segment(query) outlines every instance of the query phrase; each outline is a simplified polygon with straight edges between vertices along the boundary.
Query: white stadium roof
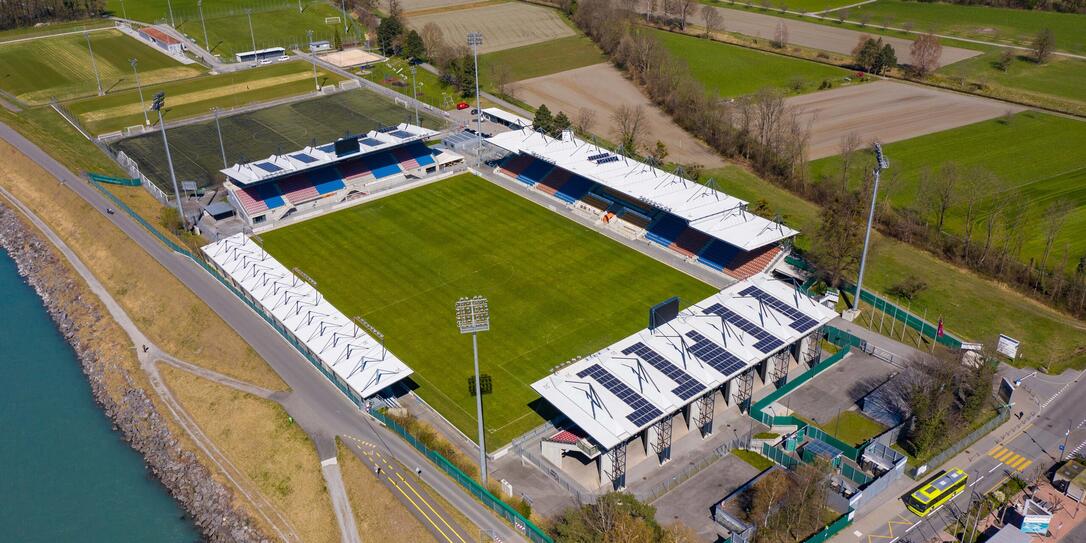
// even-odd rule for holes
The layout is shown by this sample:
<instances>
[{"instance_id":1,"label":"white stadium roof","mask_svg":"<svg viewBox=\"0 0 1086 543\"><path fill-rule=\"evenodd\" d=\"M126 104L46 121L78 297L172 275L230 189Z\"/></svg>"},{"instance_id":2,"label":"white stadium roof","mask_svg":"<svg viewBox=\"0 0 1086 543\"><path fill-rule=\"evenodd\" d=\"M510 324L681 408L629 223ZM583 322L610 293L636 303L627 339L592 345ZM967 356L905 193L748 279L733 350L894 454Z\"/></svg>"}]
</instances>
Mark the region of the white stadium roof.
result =
<instances>
[{"instance_id":1,"label":"white stadium roof","mask_svg":"<svg viewBox=\"0 0 1086 543\"><path fill-rule=\"evenodd\" d=\"M427 140L439 134L433 130L405 123L379 130L374 130L364 135L350 136L359 140L360 152L341 156L334 153L335 142L315 147L307 146L301 150L280 155L272 155L267 158L243 164L239 164L220 170L224 174L231 180L243 186L287 174L326 166L344 159L395 147L416 140Z\"/></svg>"},{"instance_id":2,"label":"white stadium roof","mask_svg":"<svg viewBox=\"0 0 1086 543\"><path fill-rule=\"evenodd\" d=\"M505 122L510 125L518 125L522 127L528 127L532 126L532 120L525 118L495 107L491 107L489 108L485 108L481 111L485 114Z\"/></svg>"},{"instance_id":3,"label":"white stadium roof","mask_svg":"<svg viewBox=\"0 0 1086 543\"><path fill-rule=\"evenodd\" d=\"M733 285L685 309L672 321L651 331L644 329L600 351L562 368L532 384L533 388L605 449L610 449L733 378L747 369L794 343L836 317L836 313L795 289L791 284L761 276Z\"/></svg>"},{"instance_id":4,"label":"white stadium roof","mask_svg":"<svg viewBox=\"0 0 1086 543\"><path fill-rule=\"evenodd\" d=\"M529 129L521 129L498 134L486 139L490 143L511 152L528 154L597 183L685 219L694 228L746 251L750 251L795 235L798 231L746 211L747 202L702 184L682 178L671 173L611 152L590 142L579 139L566 132L561 139L555 139Z\"/></svg>"},{"instance_id":5,"label":"white stadium roof","mask_svg":"<svg viewBox=\"0 0 1086 543\"><path fill-rule=\"evenodd\" d=\"M244 235L237 234L203 247L203 252L262 307L292 333L327 367L360 396L366 398L410 375L412 370L363 330L334 307L312 286L295 275Z\"/></svg>"}]
</instances>

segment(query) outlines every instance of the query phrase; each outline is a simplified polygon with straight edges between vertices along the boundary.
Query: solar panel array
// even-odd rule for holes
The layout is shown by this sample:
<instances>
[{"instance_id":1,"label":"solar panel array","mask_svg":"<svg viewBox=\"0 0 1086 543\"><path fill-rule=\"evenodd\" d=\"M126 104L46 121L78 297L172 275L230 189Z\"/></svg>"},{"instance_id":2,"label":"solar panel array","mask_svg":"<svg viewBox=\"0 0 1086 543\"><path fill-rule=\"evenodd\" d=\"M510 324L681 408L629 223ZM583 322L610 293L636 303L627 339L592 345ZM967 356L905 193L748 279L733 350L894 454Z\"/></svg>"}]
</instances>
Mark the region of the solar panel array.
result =
<instances>
[{"instance_id":1,"label":"solar panel array","mask_svg":"<svg viewBox=\"0 0 1086 543\"><path fill-rule=\"evenodd\" d=\"M619 161L619 156L612 155L597 160L594 162L598 165Z\"/></svg>"},{"instance_id":2,"label":"solar panel array","mask_svg":"<svg viewBox=\"0 0 1086 543\"><path fill-rule=\"evenodd\" d=\"M593 155L588 156L587 159L591 161L595 161L603 158L608 156L611 153L603 152L605 153L601 153Z\"/></svg>"},{"instance_id":3,"label":"solar panel array","mask_svg":"<svg viewBox=\"0 0 1086 543\"><path fill-rule=\"evenodd\" d=\"M268 162L263 162L255 164L257 167L267 172L272 173L282 170L279 166Z\"/></svg>"},{"instance_id":4,"label":"solar panel array","mask_svg":"<svg viewBox=\"0 0 1086 543\"><path fill-rule=\"evenodd\" d=\"M691 330L686 333L687 337L694 341L689 351L695 356L712 367L718 372L726 377L740 372L746 365L740 358L725 350L698 332Z\"/></svg>"},{"instance_id":5,"label":"solar panel array","mask_svg":"<svg viewBox=\"0 0 1086 543\"><path fill-rule=\"evenodd\" d=\"M712 314L720 317L756 339L755 348L764 353L770 352L784 345L782 341L763 329L732 310L723 306L717 302L702 311L706 314Z\"/></svg>"},{"instance_id":6,"label":"solar panel array","mask_svg":"<svg viewBox=\"0 0 1086 543\"><path fill-rule=\"evenodd\" d=\"M581 378L591 377L614 395L627 404L633 410L626 417L631 423L639 427L645 426L654 419L662 415L661 411L650 403L642 396L626 385L598 364L594 364L576 374Z\"/></svg>"},{"instance_id":7,"label":"solar panel array","mask_svg":"<svg viewBox=\"0 0 1086 543\"><path fill-rule=\"evenodd\" d=\"M817 321L809 317L794 307L778 299L755 286L751 286L743 290L739 294L741 295L754 297L770 307L780 312L784 315L793 320L790 327L800 332L805 332L817 325Z\"/></svg>"},{"instance_id":8,"label":"solar panel array","mask_svg":"<svg viewBox=\"0 0 1086 543\"><path fill-rule=\"evenodd\" d=\"M297 154L290 155L290 157L303 163L308 164L315 162L319 159L316 158L304 153L295 153Z\"/></svg>"},{"instance_id":9,"label":"solar panel array","mask_svg":"<svg viewBox=\"0 0 1086 543\"><path fill-rule=\"evenodd\" d=\"M813 454L822 456L830 459L834 459L842 454L842 451L820 440L811 438L804 446L805 449Z\"/></svg>"},{"instance_id":10,"label":"solar panel array","mask_svg":"<svg viewBox=\"0 0 1086 543\"><path fill-rule=\"evenodd\" d=\"M413 137L413 134L409 132L401 130L395 130L388 133L391 135L400 138L408 138Z\"/></svg>"},{"instance_id":11,"label":"solar panel array","mask_svg":"<svg viewBox=\"0 0 1086 543\"><path fill-rule=\"evenodd\" d=\"M368 138L363 138L359 140L361 144L372 147L380 146L382 142L376 139L366 137Z\"/></svg>"},{"instance_id":12,"label":"solar panel array","mask_svg":"<svg viewBox=\"0 0 1086 543\"><path fill-rule=\"evenodd\" d=\"M660 371L677 385L671 392L683 400L689 399L706 388L680 368L663 357L642 342L637 342L621 352L627 355L635 355Z\"/></svg>"}]
</instances>

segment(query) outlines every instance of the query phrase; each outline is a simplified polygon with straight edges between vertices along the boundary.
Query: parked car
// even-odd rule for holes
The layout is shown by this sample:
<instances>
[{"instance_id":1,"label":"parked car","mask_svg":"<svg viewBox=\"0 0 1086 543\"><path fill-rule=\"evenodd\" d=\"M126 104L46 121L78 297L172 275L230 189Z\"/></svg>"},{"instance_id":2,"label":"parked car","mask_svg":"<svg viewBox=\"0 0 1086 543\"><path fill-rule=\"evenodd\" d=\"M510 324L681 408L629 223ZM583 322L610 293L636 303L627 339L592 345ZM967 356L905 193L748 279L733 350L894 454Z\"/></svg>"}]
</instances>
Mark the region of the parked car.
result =
<instances>
[{"instance_id":1,"label":"parked car","mask_svg":"<svg viewBox=\"0 0 1086 543\"><path fill-rule=\"evenodd\" d=\"M259 64L262 65L269 65L273 63L274 62L270 59L262 59L264 60L260 60Z\"/></svg>"},{"instance_id":2,"label":"parked car","mask_svg":"<svg viewBox=\"0 0 1086 543\"><path fill-rule=\"evenodd\" d=\"M477 115L479 114L479 110L475 108L472 108L470 113L473 115Z\"/></svg>"},{"instance_id":3,"label":"parked car","mask_svg":"<svg viewBox=\"0 0 1086 543\"><path fill-rule=\"evenodd\" d=\"M462 110L467 109L470 107L468 103L464 102L459 102L456 106L457 110Z\"/></svg>"},{"instance_id":4,"label":"parked car","mask_svg":"<svg viewBox=\"0 0 1086 543\"><path fill-rule=\"evenodd\" d=\"M290 57L286 55L285 55L278 57L277 61L283 62L281 61L286 61L290 60Z\"/></svg>"}]
</instances>

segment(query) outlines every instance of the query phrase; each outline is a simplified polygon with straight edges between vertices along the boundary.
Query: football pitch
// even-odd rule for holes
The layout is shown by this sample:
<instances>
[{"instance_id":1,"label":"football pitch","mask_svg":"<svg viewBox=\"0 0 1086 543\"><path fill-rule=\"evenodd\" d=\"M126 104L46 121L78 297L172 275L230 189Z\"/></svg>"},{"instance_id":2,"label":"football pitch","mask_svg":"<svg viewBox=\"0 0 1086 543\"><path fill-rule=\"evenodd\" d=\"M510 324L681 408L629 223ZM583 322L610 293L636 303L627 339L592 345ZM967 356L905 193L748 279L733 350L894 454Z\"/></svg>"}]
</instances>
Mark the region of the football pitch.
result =
<instances>
[{"instance_id":1,"label":"football pitch","mask_svg":"<svg viewBox=\"0 0 1086 543\"><path fill-rule=\"evenodd\" d=\"M546 408L529 385L554 367L577 356L588 355L646 326L648 307L671 296L679 296L685 305L716 292L712 287L469 173L261 235L265 249L289 268L296 267L314 279L323 295L347 316L361 316L384 334L388 348L413 369L418 394L470 437L476 433L475 407L468 380L473 373L471 338L458 333L453 306L459 297L481 295L488 297L492 328L479 336L480 373L491 375L494 391L483 400L489 450L497 449L545 420Z\"/></svg>"}]
</instances>

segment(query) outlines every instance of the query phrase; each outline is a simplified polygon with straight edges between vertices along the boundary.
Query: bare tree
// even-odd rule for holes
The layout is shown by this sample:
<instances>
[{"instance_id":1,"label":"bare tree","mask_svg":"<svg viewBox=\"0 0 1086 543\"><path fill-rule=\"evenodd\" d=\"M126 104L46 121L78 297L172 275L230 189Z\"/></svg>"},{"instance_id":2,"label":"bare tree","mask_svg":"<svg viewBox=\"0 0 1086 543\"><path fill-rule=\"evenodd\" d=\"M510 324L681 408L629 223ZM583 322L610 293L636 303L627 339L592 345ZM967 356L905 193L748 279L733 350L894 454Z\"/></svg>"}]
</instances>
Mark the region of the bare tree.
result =
<instances>
[{"instance_id":1,"label":"bare tree","mask_svg":"<svg viewBox=\"0 0 1086 543\"><path fill-rule=\"evenodd\" d=\"M933 72L938 69L942 51L942 47L938 39L935 35L930 33L922 35L914 41L910 47L911 60L910 64L913 71L918 77L923 77Z\"/></svg>"},{"instance_id":2,"label":"bare tree","mask_svg":"<svg viewBox=\"0 0 1086 543\"><path fill-rule=\"evenodd\" d=\"M699 4L697 0L677 0L677 6L681 29L685 32L688 18L693 15Z\"/></svg>"},{"instance_id":3,"label":"bare tree","mask_svg":"<svg viewBox=\"0 0 1086 543\"><path fill-rule=\"evenodd\" d=\"M1066 221L1067 216L1073 208L1070 202L1061 198L1049 205L1045 213L1045 245L1040 264L1041 272L1045 271L1050 252L1055 240Z\"/></svg>"},{"instance_id":4,"label":"bare tree","mask_svg":"<svg viewBox=\"0 0 1086 543\"><path fill-rule=\"evenodd\" d=\"M971 243L978 215L981 210L981 203L990 193L994 185L994 174L982 168L977 168L970 171L961 184L960 194L963 202L964 236L963 257L967 260L969 259Z\"/></svg>"},{"instance_id":5,"label":"bare tree","mask_svg":"<svg viewBox=\"0 0 1086 543\"><path fill-rule=\"evenodd\" d=\"M722 32L724 29L723 18L717 9L707 4L701 5L701 13L706 31L706 38L710 37L714 32Z\"/></svg>"},{"instance_id":6,"label":"bare tree","mask_svg":"<svg viewBox=\"0 0 1086 543\"><path fill-rule=\"evenodd\" d=\"M423 27L420 32L426 52L427 59L435 59L438 55L438 51L445 46L443 34L440 28L433 22L428 22Z\"/></svg>"},{"instance_id":7,"label":"bare tree","mask_svg":"<svg viewBox=\"0 0 1086 543\"><path fill-rule=\"evenodd\" d=\"M958 167L952 161L943 165L936 175L932 176L925 195L928 207L935 215L935 221L934 228L937 233L942 231L944 225L947 212L954 203L957 194L956 189L959 179Z\"/></svg>"},{"instance_id":8,"label":"bare tree","mask_svg":"<svg viewBox=\"0 0 1086 543\"><path fill-rule=\"evenodd\" d=\"M787 25L783 22L779 22L776 26L773 40L770 44L776 48L784 48L788 42L788 38L789 34Z\"/></svg>"},{"instance_id":9,"label":"bare tree","mask_svg":"<svg viewBox=\"0 0 1086 543\"><path fill-rule=\"evenodd\" d=\"M580 134L588 134L593 126L595 120L596 112L594 109L587 107L580 108L574 127Z\"/></svg>"},{"instance_id":10,"label":"bare tree","mask_svg":"<svg viewBox=\"0 0 1086 543\"><path fill-rule=\"evenodd\" d=\"M509 89L508 87L511 77L511 72L507 64L500 63L491 66L491 73L497 92L504 95L508 94Z\"/></svg>"},{"instance_id":11,"label":"bare tree","mask_svg":"<svg viewBox=\"0 0 1086 543\"><path fill-rule=\"evenodd\" d=\"M983 219L985 231L984 234L985 239L981 254L978 259L978 263L984 263L989 254L996 226L1008 201L1013 195L1004 194L990 198L985 201L981 215ZM993 175L991 186L998 186L998 182Z\"/></svg>"},{"instance_id":12,"label":"bare tree","mask_svg":"<svg viewBox=\"0 0 1086 543\"><path fill-rule=\"evenodd\" d=\"M1046 63L1049 59L1055 47L1055 38L1050 28L1043 28L1034 39L1032 46L1035 61L1040 64Z\"/></svg>"},{"instance_id":13,"label":"bare tree","mask_svg":"<svg viewBox=\"0 0 1086 543\"><path fill-rule=\"evenodd\" d=\"M401 19L403 11L400 0L388 0L388 7L389 17L394 18Z\"/></svg>"},{"instance_id":14,"label":"bare tree","mask_svg":"<svg viewBox=\"0 0 1086 543\"><path fill-rule=\"evenodd\" d=\"M636 154L640 141L644 135L646 129L644 125L644 110L642 105L631 106L623 104L612 113L612 119L614 130L619 137L620 143L627 154Z\"/></svg>"},{"instance_id":15,"label":"bare tree","mask_svg":"<svg viewBox=\"0 0 1086 543\"><path fill-rule=\"evenodd\" d=\"M841 192L847 191L854 159L858 150L862 144L859 134L855 131L851 131L842 138L840 143L841 171Z\"/></svg>"}]
</instances>

